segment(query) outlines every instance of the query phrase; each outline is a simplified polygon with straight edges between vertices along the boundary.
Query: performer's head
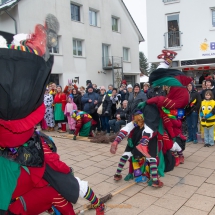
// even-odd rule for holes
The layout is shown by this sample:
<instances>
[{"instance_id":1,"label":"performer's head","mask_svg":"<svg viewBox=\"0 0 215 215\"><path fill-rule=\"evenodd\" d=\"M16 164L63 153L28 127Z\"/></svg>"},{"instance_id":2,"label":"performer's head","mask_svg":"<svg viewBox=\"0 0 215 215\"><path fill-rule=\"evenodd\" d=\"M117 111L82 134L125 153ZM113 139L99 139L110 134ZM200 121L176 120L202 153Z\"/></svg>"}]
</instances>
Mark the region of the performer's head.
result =
<instances>
[{"instance_id":1,"label":"performer's head","mask_svg":"<svg viewBox=\"0 0 215 215\"><path fill-rule=\"evenodd\" d=\"M139 111L136 111L133 115L133 122L138 126L141 128L143 128L144 124L144 117L142 112L138 110Z\"/></svg>"}]
</instances>

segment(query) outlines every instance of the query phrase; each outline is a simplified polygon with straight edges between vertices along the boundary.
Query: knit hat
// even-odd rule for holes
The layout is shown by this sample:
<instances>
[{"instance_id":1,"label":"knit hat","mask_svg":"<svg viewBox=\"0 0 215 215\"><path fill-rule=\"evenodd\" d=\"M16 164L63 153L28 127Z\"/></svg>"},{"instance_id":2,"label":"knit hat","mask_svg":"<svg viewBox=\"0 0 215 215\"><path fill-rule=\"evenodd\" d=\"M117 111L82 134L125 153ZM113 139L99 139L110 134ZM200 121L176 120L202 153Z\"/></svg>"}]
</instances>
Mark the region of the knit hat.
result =
<instances>
[{"instance_id":1,"label":"knit hat","mask_svg":"<svg viewBox=\"0 0 215 215\"><path fill-rule=\"evenodd\" d=\"M130 83L127 87L127 90L129 88L133 88L131 84Z\"/></svg>"},{"instance_id":2,"label":"knit hat","mask_svg":"<svg viewBox=\"0 0 215 215\"><path fill-rule=\"evenodd\" d=\"M91 88L93 89L93 86L91 82L87 88L87 90Z\"/></svg>"},{"instance_id":3,"label":"knit hat","mask_svg":"<svg viewBox=\"0 0 215 215\"><path fill-rule=\"evenodd\" d=\"M137 87L140 88L140 87L139 83L135 83L133 88Z\"/></svg>"},{"instance_id":4,"label":"knit hat","mask_svg":"<svg viewBox=\"0 0 215 215\"><path fill-rule=\"evenodd\" d=\"M86 83L87 86L89 83L92 84L91 80L87 80Z\"/></svg>"},{"instance_id":5,"label":"knit hat","mask_svg":"<svg viewBox=\"0 0 215 215\"><path fill-rule=\"evenodd\" d=\"M122 80L121 83L122 84L123 84L127 85L127 81L126 80Z\"/></svg>"}]
</instances>

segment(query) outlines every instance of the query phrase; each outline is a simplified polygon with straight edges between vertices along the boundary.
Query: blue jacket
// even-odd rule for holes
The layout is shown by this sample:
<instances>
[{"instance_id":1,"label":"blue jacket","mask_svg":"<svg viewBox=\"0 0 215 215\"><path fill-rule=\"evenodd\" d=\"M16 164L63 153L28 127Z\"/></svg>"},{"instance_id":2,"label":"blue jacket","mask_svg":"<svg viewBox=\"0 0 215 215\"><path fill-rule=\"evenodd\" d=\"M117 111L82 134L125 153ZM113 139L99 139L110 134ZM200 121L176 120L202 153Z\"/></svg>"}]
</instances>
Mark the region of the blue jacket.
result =
<instances>
[{"instance_id":1,"label":"blue jacket","mask_svg":"<svg viewBox=\"0 0 215 215\"><path fill-rule=\"evenodd\" d=\"M97 93L93 92L91 93L85 93L81 99L83 106L83 111L88 112L86 113L91 114L95 112L96 111L95 106L97 105L94 105L94 101L97 100L98 102L99 96ZM90 98L92 101L93 102L89 102Z\"/></svg>"}]
</instances>

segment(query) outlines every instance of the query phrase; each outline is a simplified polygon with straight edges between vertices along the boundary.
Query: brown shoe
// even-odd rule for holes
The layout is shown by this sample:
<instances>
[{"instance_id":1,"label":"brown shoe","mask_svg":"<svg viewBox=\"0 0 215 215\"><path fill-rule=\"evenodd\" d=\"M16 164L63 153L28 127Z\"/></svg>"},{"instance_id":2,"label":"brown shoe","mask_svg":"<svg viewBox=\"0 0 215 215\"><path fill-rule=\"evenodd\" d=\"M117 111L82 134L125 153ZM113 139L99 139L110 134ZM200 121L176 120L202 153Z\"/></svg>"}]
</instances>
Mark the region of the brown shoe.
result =
<instances>
[{"instance_id":1,"label":"brown shoe","mask_svg":"<svg viewBox=\"0 0 215 215\"><path fill-rule=\"evenodd\" d=\"M114 176L114 180L117 181L121 180L122 179L122 175L115 174Z\"/></svg>"}]
</instances>

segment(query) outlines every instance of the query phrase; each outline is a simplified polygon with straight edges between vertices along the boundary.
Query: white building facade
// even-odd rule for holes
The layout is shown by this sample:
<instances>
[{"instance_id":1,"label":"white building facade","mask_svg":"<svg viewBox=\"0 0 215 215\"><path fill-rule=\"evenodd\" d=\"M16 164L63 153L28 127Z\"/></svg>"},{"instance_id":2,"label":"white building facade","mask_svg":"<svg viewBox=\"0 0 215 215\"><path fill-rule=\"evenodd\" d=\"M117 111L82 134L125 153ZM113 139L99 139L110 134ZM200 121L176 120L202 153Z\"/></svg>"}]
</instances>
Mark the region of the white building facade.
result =
<instances>
[{"instance_id":1,"label":"white building facade","mask_svg":"<svg viewBox=\"0 0 215 215\"><path fill-rule=\"evenodd\" d=\"M178 54L175 59L172 66L181 69L189 75L193 77L197 80L204 70L210 73L215 72L215 0L209 0L205 1L199 0L150 0L146 1L147 7L147 33L148 38L147 42L148 48L148 59L150 63L158 63L157 55L160 54L162 49L167 49L176 51Z\"/></svg>"},{"instance_id":2,"label":"white building facade","mask_svg":"<svg viewBox=\"0 0 215 215\"><path fill-rule=\"evenodd\" d=\"M50 51L55 55L55 60L52 72L52 79L62 85L66 85L68 79L78 80L78 86L86 86L86 80L90 80L98 86L112 84L117 85L121 77L122 71L125 78L129 83L133 83L139 80L139 45L144 39L128 11L122 0L60 0L19 0L17 4L8 10L9 15L1 9L0 22L0 32L5 32L15 34L14 20L17 22L17 33L29 33L33 32L35 24L39 23L43 24L45 17L48 13L52 13L58 18L60 25L60 29L58 39L58 46Z\"/></svg>"}]
</instances>

